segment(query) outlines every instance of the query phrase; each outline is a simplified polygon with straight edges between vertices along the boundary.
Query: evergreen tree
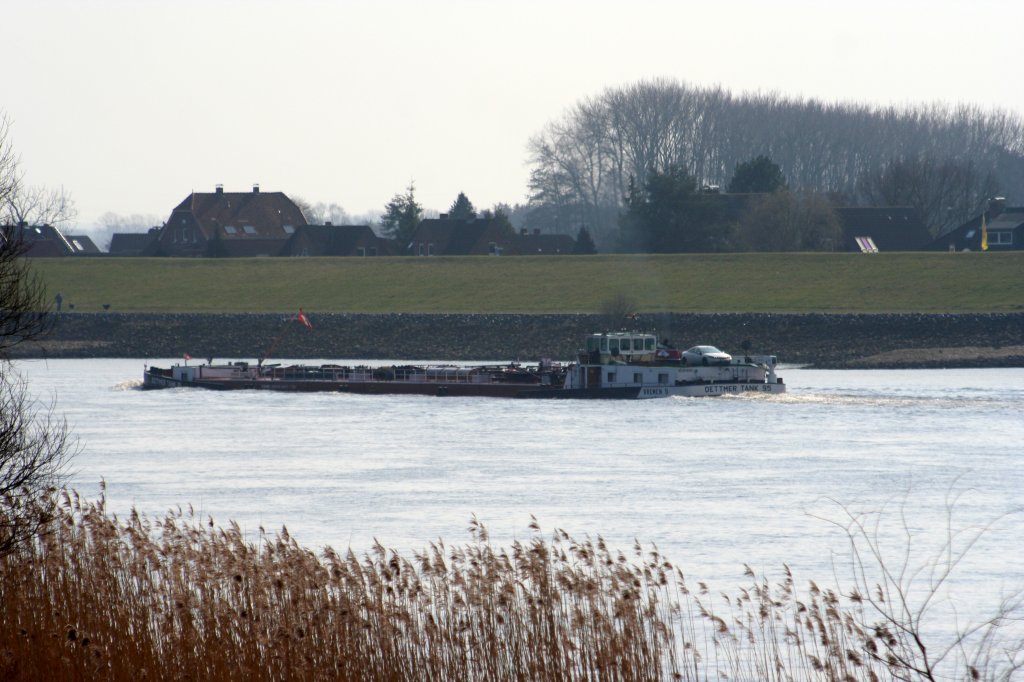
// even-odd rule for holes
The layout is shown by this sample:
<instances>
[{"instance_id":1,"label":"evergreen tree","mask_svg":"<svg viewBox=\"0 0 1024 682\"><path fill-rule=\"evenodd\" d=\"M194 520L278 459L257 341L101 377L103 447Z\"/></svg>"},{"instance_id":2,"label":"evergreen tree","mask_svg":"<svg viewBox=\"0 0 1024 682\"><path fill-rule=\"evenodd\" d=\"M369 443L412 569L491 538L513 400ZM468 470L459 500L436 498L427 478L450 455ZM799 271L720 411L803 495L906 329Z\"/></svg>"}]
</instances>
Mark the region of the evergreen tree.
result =
<instances>
[{"instance_id":1,"label":"evergreen tree","mask_svg":"<svg viewBox=\"0 0 1024 682\"><path fill-rule=\"evenodd\" d=\"M716 230L720 217L716 215L715 196L699 194L695 179L680 167L671 166L664 171L651 171L641 188L631 178L628 196L626 197L627 211L620 219L621 245L626 252L642 252L661 253L710 251L716 249Z\"/></svg>"},{"instance_id":2,"label":"evergreen tree","mask_svg":"<svg viewBox=\"0 0 1024 682\"><path fill-rule=\"evenodd\" d=\"M396 240L400 249L405 249L422 217L423 209L421 205L416 202L414 194L414 184L410 183L405 194L396 194L385 206L384 214L380 220L380 226L384 235Z\"/></svg>"},{"instance_id":3,"label":"evergreen tree","mask_svg":"<svg viewBox=\"0 0 1024 682\"><path fill-rule=\"evenodd\" d=\"M499 204L492 209L485 209L480 217L491 220L504 236L510 236L514 234L515 230L508 213L507 206Z\"/></svg>"},{"instance_id":4,"label":"evergreen tree","mask_svg":"<svg viewBox=\"0 0 1024 682\"><path fill-rule=\"evenodd\" d=\"M768 193L780 190L786 187L785 179L780 167L771 160L768 156L760 155L746 162L737 164L732 178L727 187L727 193Z\"/></svg>"},{"instance_id":5,"label":"evergreen tree","mask_svg":"<svg viewBox=\"0 0 1024 682\"><path fill-rule=\"evenodd\" d=\"M454 219L469 220L477 217L477 213L473 205L464 193L460 192L457 198L448 211L449 218Z\"/></svg>"},{"instance_id":6,"label":"evergreen tree","mask_svg":"<svg viewBox=\"0 0 1024 682\"><path fill-rule=\"evenodd\" d=\"M589 255L597 253L596 245L591 237L589 232L585 227L581 227L576 238L576 242L573 253L580 255Z\"/></svg>"}]
</instances>

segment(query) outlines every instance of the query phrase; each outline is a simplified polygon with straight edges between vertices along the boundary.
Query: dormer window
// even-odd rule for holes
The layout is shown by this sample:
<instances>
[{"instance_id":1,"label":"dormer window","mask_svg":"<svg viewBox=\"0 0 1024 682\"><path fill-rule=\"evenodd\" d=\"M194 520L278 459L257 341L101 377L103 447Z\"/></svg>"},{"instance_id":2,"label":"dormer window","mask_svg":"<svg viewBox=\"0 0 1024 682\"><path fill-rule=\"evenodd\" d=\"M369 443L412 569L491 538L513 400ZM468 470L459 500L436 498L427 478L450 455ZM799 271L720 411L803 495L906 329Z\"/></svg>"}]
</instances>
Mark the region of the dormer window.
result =
<instances>
[{"instance_id":1,"label":"dormer window","mask_svg":"<svg viewBox=\"0 0 1024 682\"><path fill-rule=\"evenodd\" d=\"M235 226L229 225L225 225L224 230L226 234L233 235L237 233L237 229Z\"/></svg>"},{"instance_id":2,"label":"dormer window","mask_svg":"<svg viewBox=\"0 0 1024 682\"><path fill-rule=\"evenodd\" d=\"M255 227L251 225L243 225L243 231L248 235L253 235L257 234Z\"/></svg>"}]
</instances>

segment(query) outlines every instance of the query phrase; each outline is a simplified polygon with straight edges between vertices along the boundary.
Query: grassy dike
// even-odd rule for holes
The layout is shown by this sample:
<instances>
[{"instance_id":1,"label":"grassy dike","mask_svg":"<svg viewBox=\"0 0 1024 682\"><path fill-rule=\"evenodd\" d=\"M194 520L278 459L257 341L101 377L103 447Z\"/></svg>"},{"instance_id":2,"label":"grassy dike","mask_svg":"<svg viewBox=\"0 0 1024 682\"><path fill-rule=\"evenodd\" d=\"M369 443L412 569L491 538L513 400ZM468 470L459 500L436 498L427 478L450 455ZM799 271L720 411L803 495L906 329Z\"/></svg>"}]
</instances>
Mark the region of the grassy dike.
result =
<instances>
[{"instance_id":1,"label":"grassy dike","mask_svg":"<svg viewBox=\"0 0 1024 682\"><path fill-rule=\"evenodd\" d=\"M629 298L642 312L916 313L1024 312L1024 252L1010 253L771 254L725 254L617 255L497 258L487 257L380 258L140 259L129 258L39 259L32 264L51 294L62 293L64 304L79 312L110 312L205 313L256 313L296 311L299 307L320 312L377 313L596 313L618 298Z\"/></svg>"}]
</instances>

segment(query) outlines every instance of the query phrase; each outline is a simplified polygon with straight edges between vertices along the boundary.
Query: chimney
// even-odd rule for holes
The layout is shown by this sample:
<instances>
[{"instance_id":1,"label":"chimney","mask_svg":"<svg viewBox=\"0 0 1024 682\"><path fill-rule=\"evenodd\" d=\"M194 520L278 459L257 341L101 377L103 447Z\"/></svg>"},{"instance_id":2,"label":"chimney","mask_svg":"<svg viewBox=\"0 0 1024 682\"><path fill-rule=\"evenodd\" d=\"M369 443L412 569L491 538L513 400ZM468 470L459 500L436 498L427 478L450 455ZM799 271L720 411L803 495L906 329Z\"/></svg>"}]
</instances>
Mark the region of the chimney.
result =
<instances>
[{"instance_id":1,"label":"chimney","mask_svg":"<svg viewBox=\"0 0 1024 682\"><path fill-rule=\"evenodd\" d=\"M449 218L449 214L445 213L440 213L439 215L439 219L442 220L446 220Z\"/></svg>"},{"instance_id":2,"label":"chimney","mask_svg":"<svg viewBox=\"0 0 1024 682\"><path fill-rule=\"evenodd\" d=\"M254 183L252 189L253 194L261 192L260 191L260 187L258 183Z\"/></svg>"},{"instance_id":3,"label":"chimney","mask_svg":"<svg viewBox=\"0 0 1024 682\"><path fill-rule=\"evenodd\" d=\"M215 193L218 194L223 194L223 184L217 184L215 187Z\"/></svg>"}]
</instances>

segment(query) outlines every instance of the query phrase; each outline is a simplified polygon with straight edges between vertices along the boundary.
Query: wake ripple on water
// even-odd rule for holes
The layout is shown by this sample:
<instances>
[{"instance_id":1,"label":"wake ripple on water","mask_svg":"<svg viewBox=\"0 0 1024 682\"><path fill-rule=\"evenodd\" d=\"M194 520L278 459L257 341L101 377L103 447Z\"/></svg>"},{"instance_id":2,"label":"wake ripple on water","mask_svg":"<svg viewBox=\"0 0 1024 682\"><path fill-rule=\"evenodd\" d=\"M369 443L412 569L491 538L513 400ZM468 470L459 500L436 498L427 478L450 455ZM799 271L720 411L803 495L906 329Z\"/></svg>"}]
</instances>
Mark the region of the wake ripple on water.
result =
<instances>
[{"instance_id":1,"label":"wake ripple on water","mask_svg":"<svg viewBox=\"0 0 1024 682\"><path fill-rule=\"evenodd\" d=\"M960 396L955 397L943 396L919 396L865 395L850 393L788 393L772 396L770 400L784 404L865 407L890 407L894 408L917 407L954 410L966 407L997 409L1003 407L1009 407L1009 401L989 396L968 398ZM759 396L742 396L729 396L735 400L764 399Z\"/></svg>"}]
</instances>

